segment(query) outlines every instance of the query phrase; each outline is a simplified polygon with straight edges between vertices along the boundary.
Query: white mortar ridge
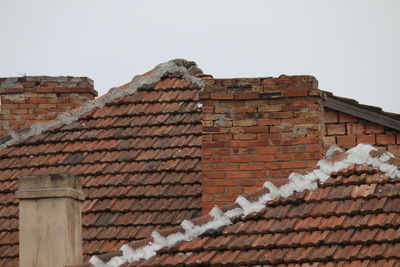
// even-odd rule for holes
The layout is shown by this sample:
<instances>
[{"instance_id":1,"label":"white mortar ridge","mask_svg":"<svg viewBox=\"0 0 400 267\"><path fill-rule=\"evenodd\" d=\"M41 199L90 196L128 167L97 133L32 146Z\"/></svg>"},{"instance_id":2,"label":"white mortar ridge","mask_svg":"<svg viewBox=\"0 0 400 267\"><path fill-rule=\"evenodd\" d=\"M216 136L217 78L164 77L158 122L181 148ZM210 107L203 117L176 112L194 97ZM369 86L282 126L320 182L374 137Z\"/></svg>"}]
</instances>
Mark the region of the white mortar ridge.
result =
<instances>
[{"instance_id":1,"label":"white mortar ridge","mask_svg":"<svg viewBox=\"0 0 400 267\"><path fill-rule=\"evenodd\" d=\"M118 98L135 93L139 88L149 88L153 86L163 78L169 75L182 78L189 81L200 89L204 87L202 79L192 76L191 72L199 70L194 62L192 62L180 59L176 59L158 65L152 74L147 76L138 75L133 78L131 83L128 87L123 89L115 88L111 88L107 94L99 98L92 101L85 102L79 109L72 112L66 112L58 114L56 121L45 123L33 123L28 131L15 133L17 132L12 131L9 132L11 139L3 144L0 145L0 150L5 148L20 140L41 134L47 130L62 125L68 125L78 120L80 116L90 111L95 108L102 108L107 103Z\"/></svg>"},{"instance_id":2,"label":"white mortar ridge","mask_svg":"<svg viewBox=\"0 0 400 267\"><path fill-rule=\"evenodd\" d=\"M194 225L191 221L184 220L181 225L185 232L180 232L174 233L166 237L162 237L158 232L153 231L152 236L154 241L147 245L140 248L134 249L125 244L120 248L124 255L114 257L106 263L102 262L97 256L92 256L89 262L96 267L117 267L125 263L131 263L138 260L147 259L155 255L158 250L174 246L181 241L189 241L208 231L216 230L222 227L232 224L233 219L253 212L257 212L266 207L267 202L279 197L287 197L296 192L301 192L305 190L314 191L318 186L317 182L323 183L330 177L332 173L348 168L351 164L374 166L391 178L400 178L400 170L398 166L386 163L394 156L390 153L385 153L378 157L374 158L370 156L370 152L377 149L368 144L360 144L346 152L346 157L336 162L332 162L325 160L320 160L317 165L320 167L304 175L297 173L292 173L287 184L277 187L270 182L266 182L263 186L269 190L269 192L259 197L257 201L251 202L243 196L239 196L236 201L241 207L223 212L218 207L214 207L209 213L214 219L202 225ZM329 151L338 151L335 147Z\"/></svg>"}]
</instances>

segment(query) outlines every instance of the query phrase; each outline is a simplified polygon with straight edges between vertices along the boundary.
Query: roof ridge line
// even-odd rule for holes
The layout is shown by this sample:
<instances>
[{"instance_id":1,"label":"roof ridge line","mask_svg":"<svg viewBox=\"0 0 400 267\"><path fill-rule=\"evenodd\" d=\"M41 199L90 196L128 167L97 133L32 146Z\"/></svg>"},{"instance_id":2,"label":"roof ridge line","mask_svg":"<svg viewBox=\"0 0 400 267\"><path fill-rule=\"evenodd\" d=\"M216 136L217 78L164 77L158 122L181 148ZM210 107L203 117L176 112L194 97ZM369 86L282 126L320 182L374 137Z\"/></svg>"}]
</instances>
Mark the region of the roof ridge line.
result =
<instances>
[{"instance_id":1,"label":"roof ridge line","mask_svg":"<svg viewBox=\"0 0 400 267\"><path fill-rule=\"evenodd\" d=\"M128 86L122 89L115 87L111 88L107 93L94 100L85 102L78 108L70 111L59 113L55 121L51 121L46 123L33 123L28 130L19 132L10 131L9 133L10 139L0 145L0 151L18 141L20 141L29 137L36 136L44 132L49 129L63 125L68 125L78 120L80 116L96 108L102 108L107 103L113 100L127 95L131 95L141 88L153 86L163 78L171 76L177 78L182 78L187 80L201 89L204 87L203 79L192 76L202 71L197 68L196 63L182 59L175 59L158 65L152 70L144 75L136 75L129 84Z\"/></svg>"},{"instance_id":2,"label":"roof ridge line","mask_svg":"<svg viewBox=\"0 0 400 267\"><path fill-rule=\"evenodd\" d=\"M158 231L153 231L150 238L143 240L143 246L139 246L133 249L127 244L122 245L119 252L111 252L112 256L105 257L106 263L99 256L92 256L88 263L96 267L117 267L125 263L131 263L138 260L145 259L155 256L157 251L163 248L171 247L182 241L189 241L208 231L216 230L221 227L224 227L233 223L233 219L250 214L250 213L257 212L266 207L267 202L271 201L280 197L288 197L297 192L301 192L305 190L314 190L318 188L317 182L323 183L331 177L331 174L336 173L353 165L369 165L375 167L393 179L400 178L400 170L397 165L393 164L394 155L388 152L379 153L376 148L368 144L360 144L344 153L337 154L330 159L322 159L317 163L317 167L306 174L293 173L289 175L289 182L279 187L270 182L265 182L262 188L249 196L258 197L255 201L240 195L236 200L235 204L219 207L215 206L208 215L189 220L184 220L179 227L169 228ZM332 155L326 155L330 158Z\"/></svg>"}]
</instances>

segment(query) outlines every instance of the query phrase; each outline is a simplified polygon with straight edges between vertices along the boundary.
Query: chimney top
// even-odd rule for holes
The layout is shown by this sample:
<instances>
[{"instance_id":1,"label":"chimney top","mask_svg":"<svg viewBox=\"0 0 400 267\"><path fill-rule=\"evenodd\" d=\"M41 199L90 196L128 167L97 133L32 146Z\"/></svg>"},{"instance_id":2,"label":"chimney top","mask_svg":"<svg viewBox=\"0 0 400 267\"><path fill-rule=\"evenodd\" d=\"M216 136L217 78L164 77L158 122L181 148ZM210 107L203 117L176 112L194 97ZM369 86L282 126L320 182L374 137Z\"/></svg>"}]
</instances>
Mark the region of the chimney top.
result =
<instances>
[{"instance_id":1,"label":"chimney top","mask_svg":"<svg viewBox=\"0 0 400 267\"><path fill-rule=\"evenodd\" d=\"M59 77L43 76L24 76L22 77L18 77L0 78L0 95L9 94L19 94L27 92L40 93L89 93L94 96L98 96L97 92L93 88L93 80L86 77L58 76Z\"/></svg>"}]
</instances>

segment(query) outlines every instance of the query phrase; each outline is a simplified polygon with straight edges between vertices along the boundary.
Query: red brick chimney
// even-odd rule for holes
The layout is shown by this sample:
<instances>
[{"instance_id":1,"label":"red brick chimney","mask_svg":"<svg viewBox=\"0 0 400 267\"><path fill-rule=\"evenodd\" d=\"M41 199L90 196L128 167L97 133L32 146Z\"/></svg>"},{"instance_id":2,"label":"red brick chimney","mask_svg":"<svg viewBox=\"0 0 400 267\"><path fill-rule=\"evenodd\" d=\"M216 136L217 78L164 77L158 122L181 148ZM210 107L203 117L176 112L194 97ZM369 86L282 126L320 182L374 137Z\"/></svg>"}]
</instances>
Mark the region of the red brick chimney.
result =
<instances>
[{"instance_id":1,"label":"red brick chimney","mask_svg":"<svg viewBox=\"0 0 400 267\"><path fill-rule=\"evenodd\" d=\"M33 122L43 122L55 119L58 113L79 107L84 102L93 99L97 96L97 92L93 88L93 81L85 77L59 77L37 76L29 76L27 77L0 78L0 136L8 135L9 130L16 131L29 127Z\"/></svg>"},{"instance_id":2,"label":"red brick chimney","mask_svg":"<svg viewBox=\"0 0 400 267\"><path fill-rule=\"evenodd\" d=\"M300 171L314 166L324 153L323 138L323 105L321 92L318 88L318 81L313 76L282 76L278 78L226 79L205 79L206 87L201 97L203 105L202 112L203 136L202 150L203 200L203 211L206 212L215 205L221 205L233 202L239 194L253 192L268 180L278 184L285 183L288 176L292 171Z\"/></svg>"}]
</instances>

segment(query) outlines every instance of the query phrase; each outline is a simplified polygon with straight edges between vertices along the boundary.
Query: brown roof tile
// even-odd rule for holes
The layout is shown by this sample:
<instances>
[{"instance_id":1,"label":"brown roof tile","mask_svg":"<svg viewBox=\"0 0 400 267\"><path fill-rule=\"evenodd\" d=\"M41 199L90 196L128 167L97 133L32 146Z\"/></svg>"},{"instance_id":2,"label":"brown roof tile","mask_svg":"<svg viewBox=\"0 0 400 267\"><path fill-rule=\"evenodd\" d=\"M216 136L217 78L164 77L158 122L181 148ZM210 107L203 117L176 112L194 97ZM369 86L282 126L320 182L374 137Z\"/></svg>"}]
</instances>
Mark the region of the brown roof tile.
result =
<instances>
[{"instance_id":1,"label":"brown roof tile","mask_svg":"<svg viewBox=\"0 0 400 267\"><path fill-rule=\"evenodd\" d=\"M165 77L153 86L138 88L136 92L113 100L80 116L78 120L68 125L60 125L0 151L0 222L1 250L0 259L8 266L6 259L17 263L18 251L18 208L14 195L17 179L23 176L56 171L66 171L81 178L86 199L83 205L83 248L85 260L92 255L115 250L125 242L131 242L148 236L152 231L161 227L178 225L184 219L190 219L198 216L201 208L201 194L199 174L200 142L201 128L198 104L200 87L188 80L178 77L171 78ZM135 83L129 83L121 90L127 90ZM111 96L109 94L96 101Z\"/></svg>"},{"instance_id":2,"label":"brown roof tile","mask_svg":"<svg viewBox=\"0 0 400 267\"><path fill-rule=\"evenodd\" d=\"M266 207L250 215L236 217L233 224L195 238L191 241L181 242L174 247L164 249L148 260L142 260L127 266L154 266L146 263L157 261L157 266L173 266L201 264L229 266L235 265L244 266L259 264L285 266L299 266L304 263L308 266L353 266L381 264L390 264L391 259L399 259L398 252L400 245L400 220L398 215L400 204L400 194L397 180L388 178L373 167L361 167L351 166L351 171L346 170L338 172L340 176L331 177L329 182L312 191L268 202ZM213 218L209 215L195 220L197 225L203 225L212 222ZM221 207L222 212L231 211L240 207L239 204ZM248 200L256 201L261 192L247 196ZM373 179L367 179L368 175L374 176L380 174ZM337 182L331 181L338 178Z\"/></svg>"}]
</instances>

